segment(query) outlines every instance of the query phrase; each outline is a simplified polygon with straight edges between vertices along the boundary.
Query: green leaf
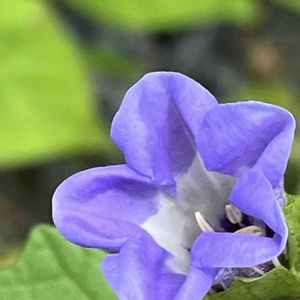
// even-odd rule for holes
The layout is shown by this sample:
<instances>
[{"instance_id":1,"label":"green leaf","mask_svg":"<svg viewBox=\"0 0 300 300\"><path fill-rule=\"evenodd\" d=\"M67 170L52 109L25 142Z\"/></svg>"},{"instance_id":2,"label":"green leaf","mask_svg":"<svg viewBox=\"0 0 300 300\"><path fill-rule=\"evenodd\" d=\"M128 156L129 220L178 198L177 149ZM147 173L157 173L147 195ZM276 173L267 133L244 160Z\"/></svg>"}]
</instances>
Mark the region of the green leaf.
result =
<instances>
[{"instance_id":1,"label":"green leaf","mask_svg":"<svg viewBox=\"0 0 300 300\"><path fill-rule=\"evenodd\" d=\"M258 279L245 279L237 278L231 287L226 290L226 291L209 295L210 300L242 300L264 300L287 299L299 299L300 295L300 281L298 277L294 274L285 268L280 266L274 269L267 273L262 277ZM285 298L287 297L298 297L296 298Z\"/></svg>"},{"instance_id":2,"label":"green leaf","mask_svg":"<svg viewBox=\"0 0 300 300\"><path fill-rule=\"evenodd\" d=\"M296 0L273 0L274 2L274 3L287 7L287 8L293 10L291 11L296 12L300 13L300 1Z\"/></svg>"},{"instance_id":3,"label":"green leaf","mask_svg":"<svg viewBox=\"0 0 300 300\"><path fill-rule=\"evenodd\" d=\"M50 300L56 299L73 300L77 299L84 300L100 299L107 300L111 300L118 299L112 291L101 274L100 262L103 258L105 253L101 250L81 248L67 241L61 235L54 227L47 225L41 225L33 229L28 242L23 253L15 266L0 272L0 299L5 300L10 300L14 299L27 300L37 299Z\"/></svg>"},{"instance_id":4,"label":"green leaf","mask_svg":"<svg viewBox=\"0 0 300 300\"><path fill-rule=\"evenodd\" d=\"M66 31L53 12L42 0L20 0L16 1L4 0L1 2L0 19L0 100L0 167L27 164L66 155L81 153L93 153L101 151L109 151L111 145L108 136L108 128L100 120L96 105L90 90L90 84L83 59L71 37Z\"/></svg>"},{"instance_id":5,"label":"green leaf","mask_svg":"<svg viewBox=\"0 0 300 300\"><path fill-rule=\"evenodd\" d=\"M137 59L132 57L128 57L124 54L114 52L110 49L106 49L105 45L98 45L98 47L88 47L85 49L87 53L86 58L88 62L91 69L97 72L101 72L107 76L114 76L123 80L135 80L140 77L147 72L147 67Z\"/></svg>"},{"instance_id":6,"label":"green leaf","mask_svg":"<svg viewBox=\"0 0 300 300\"><path fill-rule=\"evenodd\" d=\"M5 240L0 239L0 269L8 267L15 264L22 250L22 243L20 242L13 242Z\"/></svg>"},{"instance_id":7,"label":"green leaf","mask_svg":"<svg viewBox=\"0 0 300 300\"><path fill-rule=\"evenodd\" d=\"M287 109L296 115L300 114L300 107L297 96L297 90L292 86L288 83L283 82L278 80L266 81L268 80L261 80L257 81L253 81L242 87L229 97L231 99L238 99L239 102L242 99L247 99L252 100L254 99L281 106Z\"/></svg>"},{"instance_id":8,"label":"green leaf","mask_svg":"<svg viewBox=\"0 0 300 300\"><path fill-rule=\"evenodd\" d=\"M66 0L70 3L78 7L88 14L97 18L103 21L109 22L124 29L134 29L166 30L179 28L185 26L196 24L202 24L214 22L231 22L243 24L248 24L257 19L260 12L258 2L250 0L233 0L229 1L217 0L187 0L183 1L165 0L100 0Z\"/></svg>"},{"instance_id":9,"label":"green leaf","mask_svg":"<svg viewBox=\"0 0 300 300\"><path fill-rule=\"evenodd\" d=\"M293 272L300 275L300 196L288 196L288 205L284 209L285 214L289 229L288 251L289 257L289 266Z\"/></svg>"}]
</instances>

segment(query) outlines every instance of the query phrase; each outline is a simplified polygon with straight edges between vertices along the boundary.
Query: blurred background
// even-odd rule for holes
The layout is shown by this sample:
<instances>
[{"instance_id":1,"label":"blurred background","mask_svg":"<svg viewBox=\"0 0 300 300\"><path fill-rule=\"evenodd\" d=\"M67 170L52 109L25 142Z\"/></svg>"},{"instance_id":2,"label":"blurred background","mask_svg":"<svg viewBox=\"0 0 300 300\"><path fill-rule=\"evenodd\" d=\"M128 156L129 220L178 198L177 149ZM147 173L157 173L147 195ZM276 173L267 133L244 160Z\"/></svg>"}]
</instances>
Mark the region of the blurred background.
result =
<instances>
[{"instance_id":1,"label":"blurred background","mask_svg":"<svg viewBox=\"0 0 300 300\"><path fill-rule=\"evenodd\" d=\"M29 230L35 223L44 222L51 223L51 197L58 184L76 172L90 167L123 162L122 155L111 142L109 136L110 123L127 89L145 73L156 70L173 70L187 74L206 87L222 102L258 99L283 106L290 110L299 121L300 114L300 0L187 0L183 1L165 0L2 0L0 6L0 255L0 267L9 265L13 262ZM297 134L286 178L286 188L289 193L300 193L300 140Z\"/></svg>"}]
</instances>

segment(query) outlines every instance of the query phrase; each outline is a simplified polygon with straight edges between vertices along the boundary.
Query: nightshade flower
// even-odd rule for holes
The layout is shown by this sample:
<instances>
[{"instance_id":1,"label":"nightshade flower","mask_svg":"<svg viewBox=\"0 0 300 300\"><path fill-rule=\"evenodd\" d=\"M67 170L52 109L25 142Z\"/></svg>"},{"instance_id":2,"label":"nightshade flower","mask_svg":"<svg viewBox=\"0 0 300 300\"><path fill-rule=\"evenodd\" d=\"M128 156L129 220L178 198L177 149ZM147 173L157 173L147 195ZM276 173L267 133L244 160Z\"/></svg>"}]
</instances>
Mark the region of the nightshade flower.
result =
<instances>
[{"instance_id":1,"label":"nightshade flower","mask_svg":"<svg viewBox=\"0 0 300 300\"><path fill-rule=\"evenodd\" d=\"M167 72L154 72L146 75L127 92L120 108L113 121L111 133L112 139L124 153L127 164L93 168L70 177L58 187L53 200L53 215L56 226L69 240L83 246L107 249L115 253L108 255L102 265L105 276L121 299L140 300L197 300L204 296L217 281L232 268L251 268L259 273L258 266L274 259L283 251L287 240L287 228L281 206L285 201L283 186L283 178L292 144L295 124L291 114L279 107L254 101L224 104L219 104L207 90L195 81L179 73Z\"/></svg>"}]
</instances>

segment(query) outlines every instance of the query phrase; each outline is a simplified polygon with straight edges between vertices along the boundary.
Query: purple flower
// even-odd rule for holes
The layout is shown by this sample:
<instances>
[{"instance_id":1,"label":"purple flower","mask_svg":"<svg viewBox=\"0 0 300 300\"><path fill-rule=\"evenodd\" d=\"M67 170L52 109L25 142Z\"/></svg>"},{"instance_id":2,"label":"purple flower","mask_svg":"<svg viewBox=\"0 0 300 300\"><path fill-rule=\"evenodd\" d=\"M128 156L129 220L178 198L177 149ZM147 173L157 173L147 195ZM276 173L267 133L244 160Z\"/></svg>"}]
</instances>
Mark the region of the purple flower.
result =
<instances>
[{"instance_id":1,"label":"purple flower","mask_svg":"<svg viewBox=\"0 0 300 300\"><path fill-rule=\"evenodd\" d=\"M82 246L108 249L117 253L107 255L102 266L106 277L121 299L142 300L197 300L205 295L227 268L245 268L257 266L276 258L285 248L287 237L287 229L281 207L285 200L283 188L283 178L292 144L295 125L294 120L290 113L279 107L254 101L224 104L219 105L213 96L195 81L181 74L170 72L154 72L146 75L127 92L120 108L113 121L111 135L114 141L124 153L127 164L94 168L74 175L59 186L53 198L53 215L56 226L69 240Z\"/></svg>"}]
</instances>

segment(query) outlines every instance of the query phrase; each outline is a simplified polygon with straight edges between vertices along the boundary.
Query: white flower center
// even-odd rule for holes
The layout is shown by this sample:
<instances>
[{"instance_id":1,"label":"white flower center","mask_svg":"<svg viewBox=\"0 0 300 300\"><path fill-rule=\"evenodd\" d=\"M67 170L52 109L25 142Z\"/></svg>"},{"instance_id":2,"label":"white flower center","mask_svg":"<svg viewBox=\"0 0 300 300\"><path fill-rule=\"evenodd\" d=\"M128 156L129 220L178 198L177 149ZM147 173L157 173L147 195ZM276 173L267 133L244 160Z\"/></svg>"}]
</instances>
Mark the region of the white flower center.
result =
<instances>
[{"instance_id":1,"label":"white flower center","mask_svg":"<svg viewBox=\"0 0 300 300\"><path fill-rule=\"evenodd\" d=\"M176 186L177 196L173 197L165 193L161 193L159 210L157 214L152 216L146 220L142 226L146 231L150 233L159 245L174 255L176 259L170 263L172 268L178 272L186 273L188 269L190 257L190 250L195 240L201 231L195 218L195 212L201 212L201 214L214 230L219 231L223 231L220 221L225 213L225 207L228 201L231 191L235 183L235 179L229 176L207 171L200 156L197 155L187 172L176 177Z\"/></svg>"}]
</instances>

